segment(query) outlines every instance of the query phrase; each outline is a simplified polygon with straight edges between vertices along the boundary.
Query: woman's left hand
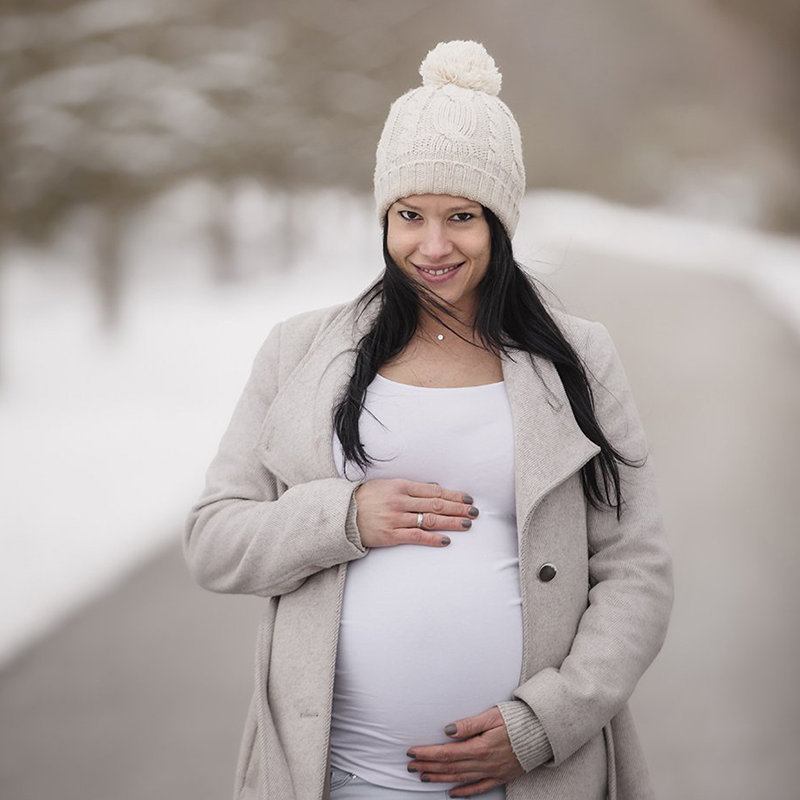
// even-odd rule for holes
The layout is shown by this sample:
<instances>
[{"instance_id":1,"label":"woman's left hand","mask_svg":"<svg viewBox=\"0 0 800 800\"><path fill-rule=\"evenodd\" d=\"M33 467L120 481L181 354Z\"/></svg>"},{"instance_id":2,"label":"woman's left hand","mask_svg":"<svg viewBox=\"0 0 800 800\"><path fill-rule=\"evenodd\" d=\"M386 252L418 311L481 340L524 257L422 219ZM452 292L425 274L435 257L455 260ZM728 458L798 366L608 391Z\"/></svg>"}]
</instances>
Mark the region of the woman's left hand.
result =
<instances>
[{"instance_id":1,"label":"woman's left hand","mask_svg":"<svg viewBox=\"0 0 800 800\"><path fill-rule=\"evenodd\" d=\"M513 752L503 719L496 705L481 714L455 721L456 731L449 736L465 741L429 746L416 746L409 748L407 754L414 759L408 765L431 782L453 782L470 781L468 785L456 787L450 790L450 797L468 797L480 794L502 785L525 772Z\"/></svg>"}]
</instances>

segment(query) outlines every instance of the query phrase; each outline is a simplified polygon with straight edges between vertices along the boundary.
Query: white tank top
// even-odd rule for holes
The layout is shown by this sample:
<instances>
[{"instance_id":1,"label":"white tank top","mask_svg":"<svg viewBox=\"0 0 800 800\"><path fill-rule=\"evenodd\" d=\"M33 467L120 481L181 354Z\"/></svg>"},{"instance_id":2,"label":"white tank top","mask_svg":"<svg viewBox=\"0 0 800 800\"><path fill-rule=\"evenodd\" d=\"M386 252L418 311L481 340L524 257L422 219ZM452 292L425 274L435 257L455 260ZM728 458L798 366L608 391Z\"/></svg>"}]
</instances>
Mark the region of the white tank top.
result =
<instances>
[{"instance_id":1,"label":"white tank top","mask_svg":"<svg viewBox=\"0 0 800 800\"><path fill-rule=\"evenodd\" d=\"M447 723L482 712L510 696L519 683L522 659L522 624L514 481L514 446L512 416L504 382L472 387L430 388L401 384L378 375L368 389L360 422L360 435L368 455L377 460L364 474L353 462L347 462L347 478L352 481L399 477L422 482L436 481L443 487L469 493L480 512L471 528L442 532L451 538L450 546L439 548L408 544L370 549L365 557L349 562L345 584L335 672L331 732L331 764L383 787L441 793L459 783L421 783L418 774L407 772L408 747L452 742L442 731ZM343 478L341 444L333 434L334 461Z\"/></svg>"}]
</instances>

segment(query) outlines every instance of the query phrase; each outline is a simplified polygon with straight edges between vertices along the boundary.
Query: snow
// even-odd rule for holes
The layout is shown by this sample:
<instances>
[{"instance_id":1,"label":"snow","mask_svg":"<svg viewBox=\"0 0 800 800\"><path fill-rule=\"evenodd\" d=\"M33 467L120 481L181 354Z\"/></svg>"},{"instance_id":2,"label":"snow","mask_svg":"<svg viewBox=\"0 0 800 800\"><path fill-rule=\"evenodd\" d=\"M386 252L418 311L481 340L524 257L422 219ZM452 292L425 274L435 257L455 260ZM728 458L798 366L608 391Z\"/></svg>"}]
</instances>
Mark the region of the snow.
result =
<instances>
[{"instance_id":1,"label":"snow","mask_svg":"<svg viewBox=\"0 0 800 800\"><path fill-rule=\"evenodd\" d=\"M548 263L558 266L567 259L570 248L622 257L641 263L735 277L749 285L753 291L763 296L800 336L800 238L776 235L656 210L648 210L617 205L594 197L573 193L552 191L528 194L520 212L524 222L515 238L516 255L524 264L536 261L537 270L546 273L552 271Z\"/></svg>"},{"instance_id":2,"label":"snow","mask_svg":"<svg viewBox=\"0 0 800 800\"><path fill-rule=\"evenodd\" d=\"M315 234L300 241L293 269L281 270L279 238L282 222L279 196L254 197L252 186L245 187L235 207L249 234L240 236L238 253L249 280L234 285L210 285L202 225L208 207L207 188L195 182L163 199L135 221L125 249L127 284L121 326L111 334L101 334L98 313L87 276L85 245L92 215L79 216L49 252L16 249L8 253L0 271L3 305L0 309L0 422L2 501L0 508L0 607L0 663L55 626L70 612L114 585L127 571L179 535L185 515L203 487L203 477L247 376L255 353L274 323L300 311L350 300L381 272L380 231L369 200L328 192L306 193L293 206L293 218ZM737 274L770 300L800 334L800 243L795 240L622 207L580 195L553 192L532 194L525 201L515 245L518 259L544 273L566 260L571 247L622 255L682 269Z\"/></svg>"}]
</instances>

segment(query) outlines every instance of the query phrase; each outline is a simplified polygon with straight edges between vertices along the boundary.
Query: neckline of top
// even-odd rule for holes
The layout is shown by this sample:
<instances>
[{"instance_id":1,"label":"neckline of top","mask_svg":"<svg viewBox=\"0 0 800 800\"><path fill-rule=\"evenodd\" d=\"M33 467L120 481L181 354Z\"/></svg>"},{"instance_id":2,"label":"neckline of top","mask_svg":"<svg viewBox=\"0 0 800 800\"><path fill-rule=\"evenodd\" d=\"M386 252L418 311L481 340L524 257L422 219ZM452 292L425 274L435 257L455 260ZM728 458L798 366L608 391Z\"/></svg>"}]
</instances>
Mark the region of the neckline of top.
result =
<instances>
[{"instance_id":1,"label":"neckline of top","mask_svg":"<svg viewBox=\"0 0 800 800\"><path fill-rule=\"evenodd\" d=\"M494 382L492 383L458 387L424 387L411 384L401 383L387 378L379 373L376 373L376 378L385 383L400 387L403 387L411 390L430 391L445 391L443 392L483 389L490 387L504 386L505 381Z\"/></svg>"}]
</instances>

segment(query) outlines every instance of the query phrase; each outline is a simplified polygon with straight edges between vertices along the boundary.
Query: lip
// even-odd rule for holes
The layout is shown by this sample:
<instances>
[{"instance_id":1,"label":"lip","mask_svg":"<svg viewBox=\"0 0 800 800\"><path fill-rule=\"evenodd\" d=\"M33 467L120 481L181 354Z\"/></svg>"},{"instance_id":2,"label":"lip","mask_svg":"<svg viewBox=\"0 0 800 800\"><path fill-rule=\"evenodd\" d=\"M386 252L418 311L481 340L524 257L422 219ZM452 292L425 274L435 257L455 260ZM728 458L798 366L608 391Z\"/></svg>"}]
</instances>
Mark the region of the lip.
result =
<instances>
[{"instance_id":1,"label":"lip","mask_svg":"<svg viewBox=\"0 0 800 800\"><path fill-rule=\"evenodd\" d=\"M434 284L440 284L448 281L456 276L465 262L461 262L458 264L431 266L414 264L419 274L428 282ZM431 274L424 271L424 269L445 269L449 267L456 267L445 274L437 276Z\"/></svg>"}]
</instances>

